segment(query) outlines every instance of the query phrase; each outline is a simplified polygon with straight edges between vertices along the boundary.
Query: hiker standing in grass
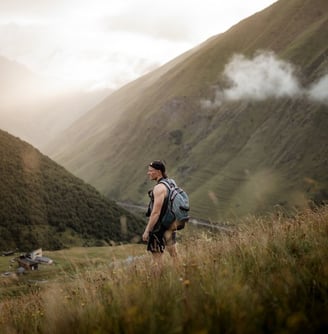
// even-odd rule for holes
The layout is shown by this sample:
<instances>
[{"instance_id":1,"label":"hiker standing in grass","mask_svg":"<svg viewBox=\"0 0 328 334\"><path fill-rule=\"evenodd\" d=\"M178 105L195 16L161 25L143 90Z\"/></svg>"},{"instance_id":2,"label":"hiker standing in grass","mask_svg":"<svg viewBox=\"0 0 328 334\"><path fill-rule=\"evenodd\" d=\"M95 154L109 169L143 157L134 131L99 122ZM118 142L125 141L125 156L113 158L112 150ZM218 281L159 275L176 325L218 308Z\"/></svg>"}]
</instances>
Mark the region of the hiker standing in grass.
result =
<instances>
[{"instance_id":1,"label":"hiker standing in grass","mask_svg":"<svg viewBox=\"0 0 328 334\"><path fill-rule=\"evenodd\" d=\"M172 228L165 229L161 223L161 218L166 208L165 208L168 195L168 191L166 186L159 182L163 179L167 179L165 164L161 160L156 160L149 164L147 175L151 181L156 181L157 183L149 193L151 200L147 215L149 218L148 223L142 237L143 241L147 242L147 250L151 252L155 260L158 263L162 261L162 257L165 247L170 255L176 260L177 256L176 243L176 231Z\"/></svg>"}]
</instances>

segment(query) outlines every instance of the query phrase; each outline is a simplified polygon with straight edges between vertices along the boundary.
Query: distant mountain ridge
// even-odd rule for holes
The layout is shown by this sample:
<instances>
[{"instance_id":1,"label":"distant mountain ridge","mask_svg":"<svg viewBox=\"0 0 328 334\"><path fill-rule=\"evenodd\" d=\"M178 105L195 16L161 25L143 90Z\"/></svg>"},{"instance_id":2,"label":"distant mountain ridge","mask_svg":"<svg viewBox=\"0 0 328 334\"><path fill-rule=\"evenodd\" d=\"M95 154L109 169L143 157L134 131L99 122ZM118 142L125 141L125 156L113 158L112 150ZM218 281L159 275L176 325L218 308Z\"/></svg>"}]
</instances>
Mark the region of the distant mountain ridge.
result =
<instances>
[{"instance_id":1,"label":"distant mountain ridge","mask_svg":"<svg viewBox=\"0 0 328 334\"><path fill-rule=\"evenodd\" d=\"M124 242L138 241L144 224L141 218L136 217L102 195L93 187L73 175L47 157L43 155L31 145L5 132L0 129L0 168L1 172L0 185L0 250L18 249L22 251L28 251L32 249L41 247L48 250L76 246L107 245Z\"/></svg>"},{"instance_id":2,"label":"distant mountain ridge","mask_svg":"<svg viewBox=\"0 0 328 334\"><path fill-rule=\"evenodd\" d=\"M70 89L64 87L63 83L53 78L48 78L37 75L23 65L0 56L0 88L1 92L0 99L0 123L1 129L5 130L25 140L41 149L44 145L87 111L92 108L111 92L107 89L86 92L79 89Z\"/></svg>"},{"instance_id":3,"label":"distant mountain ridge","mask_svg":"<svg viewBox=\"0 0 328 334\"><path fill-rule=\"evenodd\" d=\"M130 83L114 93L72 125L60 138L47 147L47 153L77 175L92 184L103 193L121 201L136 203L145 203L147 190L150 186L145 176L147 164L154 159L160 158L166 160L169 172L190 194L192 215L214 221L256 213L270 212L276 207L286 210L307 206L309 201L321 202L327 200L328 179L327 172L328 114L326 101L310 99L306 92L327 74L328 2L323 0L281 0L264 10L240 22L223 34L217 35L158 69ZM228 93L239 90L238 84L224 74L234 55L239 54L243 65L250 63L252 69L257 68L256 57L262 52L273 55L266 57L267 65L260 67L262 77L254 89L261 89L269 79L274 92L263 100L243 96L233 100ZM294 83L293 94L283 91L280 95L276 93L286 81L271 76L268 67L273 60L276 67L273 75L280 71ZM256 75L251 70L244 81L247 89Z\"/></svg>"}]
</instances>

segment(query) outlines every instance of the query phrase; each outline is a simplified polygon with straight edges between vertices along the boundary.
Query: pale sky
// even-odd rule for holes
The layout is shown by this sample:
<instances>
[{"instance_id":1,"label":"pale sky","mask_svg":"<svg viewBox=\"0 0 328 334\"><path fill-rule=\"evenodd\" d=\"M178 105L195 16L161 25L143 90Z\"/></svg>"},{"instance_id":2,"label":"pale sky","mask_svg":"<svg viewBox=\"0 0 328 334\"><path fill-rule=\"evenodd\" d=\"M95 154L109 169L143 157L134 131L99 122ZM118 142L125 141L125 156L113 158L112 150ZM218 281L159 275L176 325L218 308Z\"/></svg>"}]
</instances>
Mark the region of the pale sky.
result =
<instances>
[{"instance_id":1,"label":"pale sky","mask_svg":"<svg viewBox=\"0 0 328 334\"><path fill-rule=\"evenodd\" d=\"M277 0L167 0L163 1L145 0L0 0L0 55L25 65L34 72L70 82L87 89L108 88L115 89L167 62L215 35L224 32L241 20L267 7Z\"/></svg>"}]
</instances>

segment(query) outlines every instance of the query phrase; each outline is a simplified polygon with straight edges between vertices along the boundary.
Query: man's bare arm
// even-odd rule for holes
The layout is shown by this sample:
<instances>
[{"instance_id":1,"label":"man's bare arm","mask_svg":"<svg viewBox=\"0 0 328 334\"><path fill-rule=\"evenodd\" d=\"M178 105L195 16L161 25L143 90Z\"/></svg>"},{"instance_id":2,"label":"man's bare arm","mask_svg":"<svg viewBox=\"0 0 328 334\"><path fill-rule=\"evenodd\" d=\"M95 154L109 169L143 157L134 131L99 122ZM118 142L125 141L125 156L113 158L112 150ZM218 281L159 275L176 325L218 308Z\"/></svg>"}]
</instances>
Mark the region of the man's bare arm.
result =
<instances>
[{"instance_id":1,"label":"man's bare arm","mask_svg":"<svg viewBox=\"0 0 328 334\"><path fill-rule=\"evenodd\" d=\"M154 197L154 201L153 208L143 235L143 241L147 241L148 240L149 232L151 232L152 231L160 216L161 210L165 199L166 193L166 189L165 185L161 184L159 184L154 187L153 193Z\"/></svg>"}]
</instances>

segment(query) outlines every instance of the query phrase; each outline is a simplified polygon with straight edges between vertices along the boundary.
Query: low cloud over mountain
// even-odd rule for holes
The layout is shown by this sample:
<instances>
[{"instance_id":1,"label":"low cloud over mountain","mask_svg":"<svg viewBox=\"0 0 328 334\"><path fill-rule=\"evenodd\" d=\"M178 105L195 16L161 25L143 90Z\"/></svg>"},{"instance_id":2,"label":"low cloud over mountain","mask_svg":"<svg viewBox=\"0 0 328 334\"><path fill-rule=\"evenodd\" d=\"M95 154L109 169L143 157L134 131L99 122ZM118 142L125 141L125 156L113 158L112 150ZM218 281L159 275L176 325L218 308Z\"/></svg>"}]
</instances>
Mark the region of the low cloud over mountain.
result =
<instances>
[{"instance_id":1,"label":"low cloud over mountain","mask_svg":"<svg viewBox=\"0 0 328 334\"><path fill-rule=\"evenodd\" d=\"M297 76L297 72L296 67L292 64L279 58L275 53L267 51L259 52L252 58L248 58L241 54L235 54L225 67L221 76L228 82L229 88L216 87L213 101L207 100L203 100L201 105L205 108L215 108L221 105L223 101L240 100L244 99L262 101L268 98L291 97L296 97L302 95L312 100L324 103L328 103L328 74L321 78L315 83L307 88L302 86Z\"/></svg>"}]
</instances>

